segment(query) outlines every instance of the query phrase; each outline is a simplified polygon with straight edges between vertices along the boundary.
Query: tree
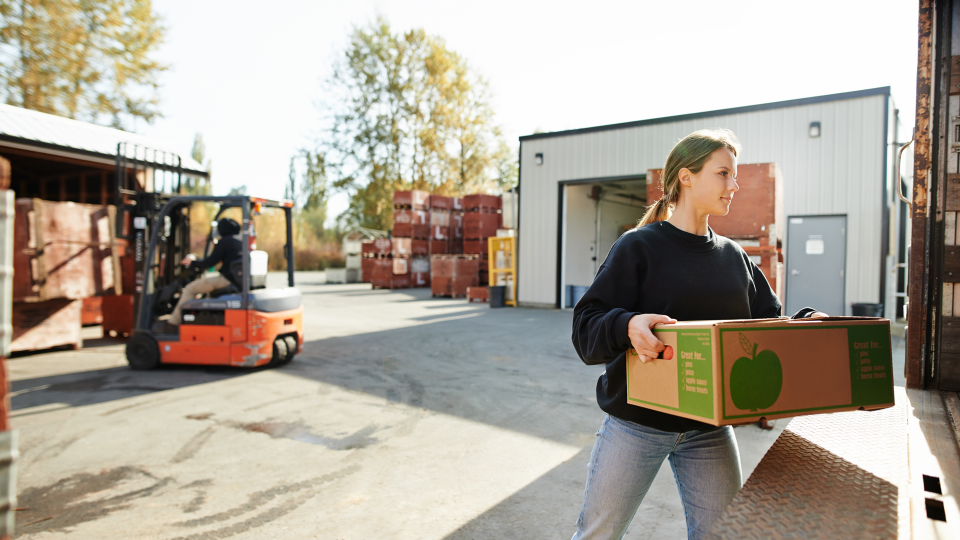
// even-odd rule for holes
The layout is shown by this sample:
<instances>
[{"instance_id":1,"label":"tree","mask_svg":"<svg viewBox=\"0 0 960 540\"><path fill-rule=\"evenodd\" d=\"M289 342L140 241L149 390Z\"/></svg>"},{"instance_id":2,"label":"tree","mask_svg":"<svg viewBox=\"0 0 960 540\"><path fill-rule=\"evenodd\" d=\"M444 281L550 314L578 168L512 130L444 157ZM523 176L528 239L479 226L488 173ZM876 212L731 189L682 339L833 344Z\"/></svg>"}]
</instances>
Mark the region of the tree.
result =
<instances>
[{"instance_id":1,"label":"tree","mask_svg":"<svg viewBox=\"0 0 960 540\"><path fill-rule=\"evenodd\" d=\"M149 123L159 116L158 77L167 67L151 58L162 42L165 30L158 16L153 12L150 0L0 0L0 77L4 101L9 104L76 119L105 124L122 129L139 119Z\"/></svg>"},{"instance_id":2,"label":"tree","mask_svg":"<svg viewBox=\"0 0 960 540\"><path fill-rule=\"evenodd\" d=\"M327 187L326 166L323 154L319 152L307 151L301 151L300 157L304 166L301 187L301 195L303 199L300 216L303 223L308 226L312 233L318 237L324 236L324 227L327 211Z\"/></svg>"},{"instance_id":3,"label":"tree","mask_svg":"<svg viewBox=\"0 0 960 540\"><path fill-rule=\"evenodd\" d=\"M197 177L188 176L184 179L183 186L184 193L191 195L210 195L212 191L210 183L208 179ZM211 162L205 158L205 147L201 133L196 133L191 153L191 157L198 163L204 166L209 173L211 170Z\"/></svg>"},{"instance_id":4,"label":"tree","mask_svg":"<svg viewBox=\"0 0 960 540\"><path fill-rule=\"evenodd\" d=\"M448 48L442 39L417 29L400 34L393 31L382 16L368 26L355 28L343 53L334 63L333 74L327 84L326 108L329 113L329 125L321 140L326 166L333 177L332 188L350 191L350 205L341 220L348 224L386 230L392 227L392 194L399 189L424 189L448 195L495 191L501 183L498 156L503 146L501 133L495 124L487 82L472 72L464 58Z\"/></svg>"}]
</instances>

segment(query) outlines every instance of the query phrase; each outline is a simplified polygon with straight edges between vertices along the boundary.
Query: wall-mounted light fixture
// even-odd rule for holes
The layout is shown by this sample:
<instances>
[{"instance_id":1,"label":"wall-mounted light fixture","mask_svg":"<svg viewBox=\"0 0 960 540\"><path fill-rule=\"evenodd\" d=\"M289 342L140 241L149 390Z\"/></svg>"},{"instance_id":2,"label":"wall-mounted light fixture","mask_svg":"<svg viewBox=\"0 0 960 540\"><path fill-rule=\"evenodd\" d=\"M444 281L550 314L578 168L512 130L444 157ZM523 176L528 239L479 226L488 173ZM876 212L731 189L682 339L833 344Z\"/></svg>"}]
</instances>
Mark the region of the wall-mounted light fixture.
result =
<instances>
[{"instance_id":1,"label":"wall-mounted light fixture","mask_svg":"<svg viewBox=\"0 0 960 540\"><path fill-rule=\"evenodd\" d=\"M821 133L821 125L820 121L810 122L809 131L809 136L812 138L816 138L820 137Z\"/></svg>"},{"instance_id":2,"label":"wall-mounted light fixture","mask_svg":"<svg viewBox=\"0 0 960 540\"><path fill-rule=\"evenodd\" d=\"M538 166L543 164L543 153L536 153L535 156L535 162Z\"/></svg>"}]
</instances>

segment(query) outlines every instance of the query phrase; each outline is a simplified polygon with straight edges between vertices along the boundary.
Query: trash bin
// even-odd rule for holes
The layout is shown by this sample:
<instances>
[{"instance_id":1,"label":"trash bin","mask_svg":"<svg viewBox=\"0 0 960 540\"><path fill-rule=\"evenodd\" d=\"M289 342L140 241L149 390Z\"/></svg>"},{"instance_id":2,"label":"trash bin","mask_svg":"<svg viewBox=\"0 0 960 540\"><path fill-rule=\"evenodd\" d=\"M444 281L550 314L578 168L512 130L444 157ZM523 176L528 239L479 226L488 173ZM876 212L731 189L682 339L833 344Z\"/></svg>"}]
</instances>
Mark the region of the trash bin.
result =
<instances>
[{"instance_id":1,"label":"trash bin","mask_svg":"<svg viewBox=\"0 0 960 540\"><path fill-rule=\"evenodd\" d=\"M506 286L488 286L490 308L501 308L505 306L505 302Z\"/></svg>"},{"instance_id":2,"label":"trash bin","mask_svg":"<svg viewBox=\"0 0 960 540\"><path fill-rule=\"evenodd\" d=\"M851 303L853 316L876 317L883 317L883 304L873 303Z\"/></svg>"},{"instance_id":3,"label":"trash bin","mask_svg":"<svg viewBox=\"0 0 960 540\"><path fill-rule=\"evenodd\" d=\"M585 294L589 287L585 286L567 285L566 290L566 307L573 308L579 301L581 297Z\"/></svg>"}]
</instances>

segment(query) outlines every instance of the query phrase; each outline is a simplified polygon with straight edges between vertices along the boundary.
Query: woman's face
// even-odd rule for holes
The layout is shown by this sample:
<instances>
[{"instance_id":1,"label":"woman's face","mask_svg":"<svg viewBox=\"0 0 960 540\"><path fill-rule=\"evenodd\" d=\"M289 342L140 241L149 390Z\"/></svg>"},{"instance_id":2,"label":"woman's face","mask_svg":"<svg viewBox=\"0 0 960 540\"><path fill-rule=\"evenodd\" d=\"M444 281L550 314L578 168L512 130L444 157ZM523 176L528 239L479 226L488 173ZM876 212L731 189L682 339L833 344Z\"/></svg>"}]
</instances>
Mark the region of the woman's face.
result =
<instances>
[{"instance_id":1,"label":"woman's face","mask_svg":"<svg viewBox=\"0 0 960 540\"><path fill-rule=\"evenodd\" d=\"M694 174L682 168L680 177L682 184L686 187L681 196L689 197L688 201L697 212L706 215L726 215L729 211L735 192L739 190L737 182L737 158L729 148L720 148L712 153L699 173Z\"/></svg>"}]
</instances>

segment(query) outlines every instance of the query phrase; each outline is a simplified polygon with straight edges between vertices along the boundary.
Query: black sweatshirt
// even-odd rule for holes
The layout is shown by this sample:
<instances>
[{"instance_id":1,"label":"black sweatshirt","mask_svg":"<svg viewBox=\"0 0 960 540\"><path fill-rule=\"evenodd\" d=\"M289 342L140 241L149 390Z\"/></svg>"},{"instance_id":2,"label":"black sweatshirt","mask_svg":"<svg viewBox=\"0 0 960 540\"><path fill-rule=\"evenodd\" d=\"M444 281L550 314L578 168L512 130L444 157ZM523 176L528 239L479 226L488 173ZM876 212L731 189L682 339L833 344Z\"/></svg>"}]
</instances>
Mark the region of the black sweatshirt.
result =
<instances>
[{"instance_id":1,"label":"black sweatshirt","mask_svg":"<svg viewBox=\"0 0 960 540\"><path fill-rule=\"evenodd\" d=\"M663 314L680 321L731 319L768 318L781 316L781 305L762 273L738 244L709 230L707 237L687 233L666 222L657 222L625 233L615 244L601 266L591 286L574 308L573 344L584 363L590 365L606 364L606 370L598 380L596 394L600 408L611 415L663 431L678 432L716 429L711 425L628 404L626 398L626 351L632 346L627 332L629 319L636 314Z\"/></svg>"},{"instance_id":2,"label":"black sweatshirt","mask_svg":"<svg viewBox=\"0 0 960 540\"><path fill-rule=\"evenodd\" d=\"M233 236L226 236L219 239L209 256L201 260L192 261L190 266L204 270L211 267L218 263L222 263L219 273L233 283L238 286L243 286L233 274L230 268L230 264L242 257L242 242Z\"/></svg>"}]
</instances>

